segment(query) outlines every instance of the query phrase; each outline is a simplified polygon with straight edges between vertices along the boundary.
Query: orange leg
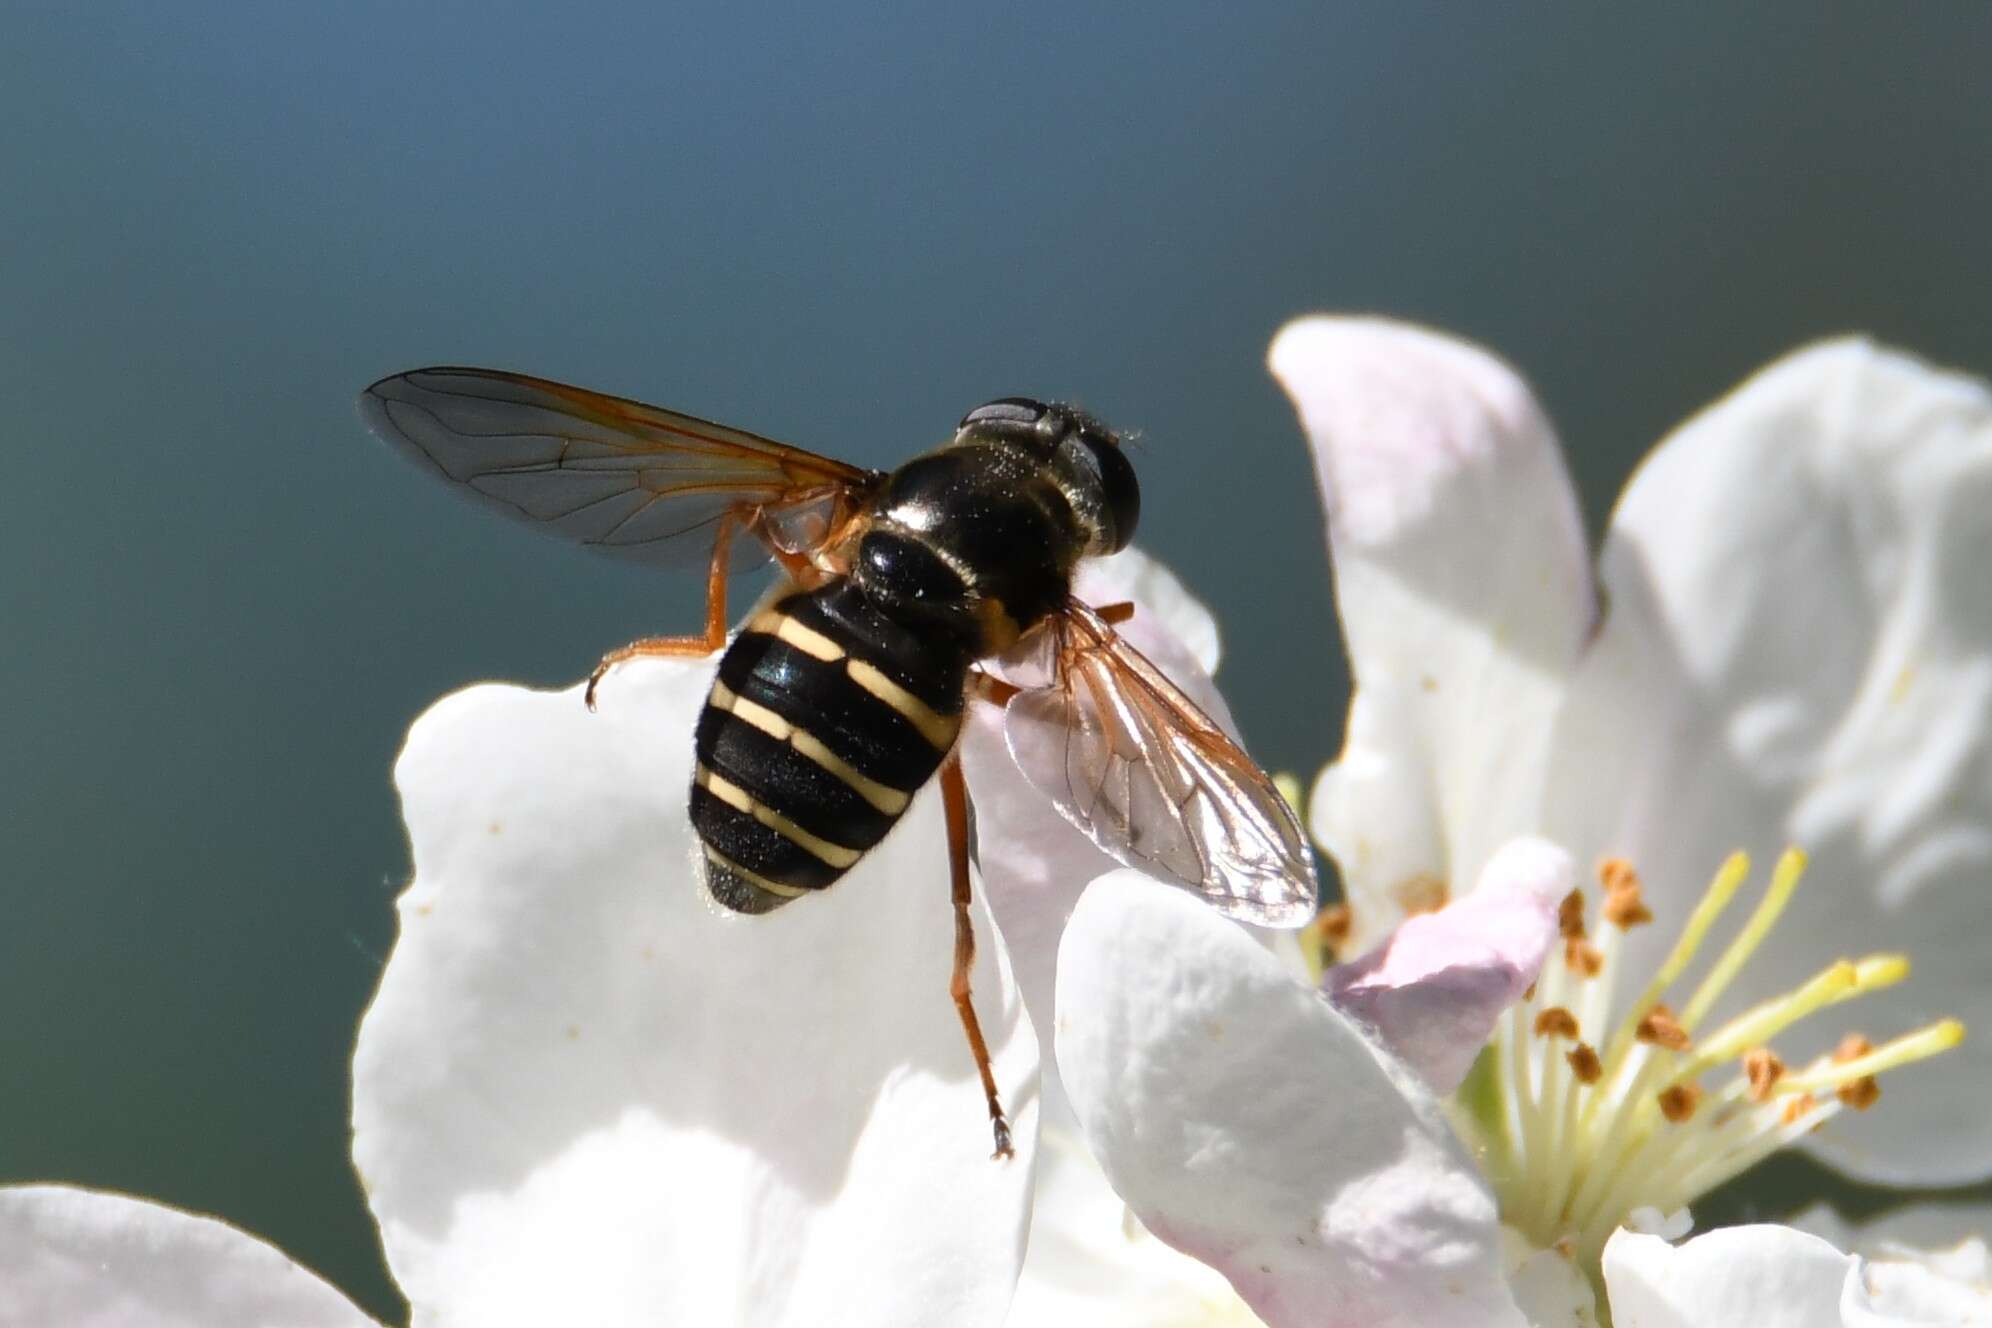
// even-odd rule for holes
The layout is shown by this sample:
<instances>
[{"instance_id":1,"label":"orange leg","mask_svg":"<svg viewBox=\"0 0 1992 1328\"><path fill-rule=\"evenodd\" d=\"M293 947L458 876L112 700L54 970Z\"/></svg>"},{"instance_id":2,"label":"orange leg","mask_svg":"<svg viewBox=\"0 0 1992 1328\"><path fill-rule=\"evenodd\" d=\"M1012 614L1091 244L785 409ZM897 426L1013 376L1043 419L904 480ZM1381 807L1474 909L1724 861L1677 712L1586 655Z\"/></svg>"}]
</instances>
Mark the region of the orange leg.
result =
<instances>
[{"instance_id":1,"label":"orange leg","mask_svg":"<svg viewBox=\"0 0 1992 1328\"><path fill-rule=\"evenodd\" d=\"M734 517L730 513L721 516L715 530L713 553L708 576L705 632L700 635L643 638L605 654L591 674L584 692L585 703L592 712L596 707L596 692L601 681L614 666L630 659L644 657L704 657L721 649L726 642L728 557L734 529Z\"/></svg>"},{"instance_id":2,"label":"orange leg","mask_svg":"<svg viewBox=\"0 0 1992 1328\"><path fill-rule=\"evenodd\" d=\"M1014 1157L1009 1126L998 1095L989 1054L971 999L970 974L976 950L969 912L971 889L968 858L967 791L957 755L951 755L941 768L940 776L949 841L955 923L955 948L950 990L977 1066L992 1124L995 1149L993 1158Z\"/></svg>"}]
</instances>

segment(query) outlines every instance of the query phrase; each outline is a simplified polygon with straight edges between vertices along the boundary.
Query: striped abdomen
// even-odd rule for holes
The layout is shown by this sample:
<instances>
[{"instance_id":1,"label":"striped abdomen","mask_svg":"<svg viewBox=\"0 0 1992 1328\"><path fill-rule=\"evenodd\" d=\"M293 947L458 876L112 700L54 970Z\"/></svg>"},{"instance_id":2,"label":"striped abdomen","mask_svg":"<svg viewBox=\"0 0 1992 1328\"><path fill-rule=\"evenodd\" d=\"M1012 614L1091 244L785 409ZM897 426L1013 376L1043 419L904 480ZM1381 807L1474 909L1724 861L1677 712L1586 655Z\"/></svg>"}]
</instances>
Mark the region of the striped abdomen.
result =
<instances>
[{"instance_id":1,"label":"striped abdomen","mask_svg":"<svg viewBox=\"0 0 1992 1328\"><path fill-rule=\"evenodd\" d=\"M833 883L889 830L950 750L960 726L970 656L967 644L932 630L911 630L884 613L847 579L785 597L754 616L725 652L697 728L691 818L704 847L708 884L716 900L736 910L758 914Z\"/></svg>"}]
</instances>

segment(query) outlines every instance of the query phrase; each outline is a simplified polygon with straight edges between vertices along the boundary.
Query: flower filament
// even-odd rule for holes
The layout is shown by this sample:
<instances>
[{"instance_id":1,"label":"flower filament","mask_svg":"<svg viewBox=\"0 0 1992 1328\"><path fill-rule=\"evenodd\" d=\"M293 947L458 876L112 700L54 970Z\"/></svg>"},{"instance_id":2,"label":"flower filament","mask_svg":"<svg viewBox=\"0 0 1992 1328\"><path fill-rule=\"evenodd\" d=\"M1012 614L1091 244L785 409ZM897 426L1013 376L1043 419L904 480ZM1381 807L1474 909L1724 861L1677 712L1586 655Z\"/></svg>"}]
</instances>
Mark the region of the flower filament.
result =
<instances>
[{"instance_id":1,"label":"flower filament","mask_svg":"<svg viewBox=\"0 0 1992 1328\"><path fill-rule=\"evenodd\" d=\"M1877 1047L1852 1034L1833 1052L1791 1070L1770 1047L1770 1040L1814 1012L1903 980L1911 969L1906 957L1887 953L1837 961L1803 984L1702 1033L1710 1013L1773 929L1804 877L1805 856L1794 848L1782 854L1760 903L1677 1009L1665 1002L1750 874L1749 860L1739 852L1724 862L1652 978L1615 1019L1612 990L1628 931L1652 921L1635 870L1617 859L1600 867L1601 896L1594 915L1579 889L1566 899L1558 917L1564 943L1524 1000L1508 1012L1454 1103L1454 1120L1481 1156L1500 1200L1503 1220L1541 1247L1560 1246L1592 1269L1610 1233L1637 1207L1673 1213L1846 1108L1865 1109L1880 1097L1875 1076L1956 1046L1964 1027L1948 1018ZM1715 1088L1704 1088L1701 1079L1732 1065L1737 1072Z\"/></svg>"}]
</instances>

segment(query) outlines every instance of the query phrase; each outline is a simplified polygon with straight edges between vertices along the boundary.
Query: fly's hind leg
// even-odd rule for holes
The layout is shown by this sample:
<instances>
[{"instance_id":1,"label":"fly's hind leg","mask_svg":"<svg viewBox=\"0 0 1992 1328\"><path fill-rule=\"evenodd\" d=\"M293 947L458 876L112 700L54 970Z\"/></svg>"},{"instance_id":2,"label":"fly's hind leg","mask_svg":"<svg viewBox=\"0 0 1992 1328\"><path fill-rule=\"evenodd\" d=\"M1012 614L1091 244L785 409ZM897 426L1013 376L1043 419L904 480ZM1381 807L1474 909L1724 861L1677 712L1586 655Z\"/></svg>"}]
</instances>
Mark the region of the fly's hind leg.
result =
<instances>
[{"instance_id":1,"label":"fly's hind leg","mask_svg":"<svg viewBox=\"0 0 1992 1328\"><path fill-rule=\"evenodd\" d=\"M999 1098L987 1045L972 1003L970 975L976 949L969 911L971 892L968 857L967 794L958 754L949 756L940 773L949 846L955 925L954 959L950 989L980 1076L993 1131L995 1159L1014 1157L1009 1125Z\"/></svg>"},{"instance_id":2,"label":"fly's hind leg","mask_svg":"<svg viewBox=\"0 0 1992 1328\"><path fill-rule=\"evenodd\" d=\"M715 529L713 552L708 574L705 630L703 634L644 638L605 654L589 677L583 698L590 712L596 708L596 694L600 683L613 667L630 659L646 657L704 658L725 646L727 623L727 579L729 551L736 523L733 513L729 512L719 518Z\"/></svg>"}]
</instances>

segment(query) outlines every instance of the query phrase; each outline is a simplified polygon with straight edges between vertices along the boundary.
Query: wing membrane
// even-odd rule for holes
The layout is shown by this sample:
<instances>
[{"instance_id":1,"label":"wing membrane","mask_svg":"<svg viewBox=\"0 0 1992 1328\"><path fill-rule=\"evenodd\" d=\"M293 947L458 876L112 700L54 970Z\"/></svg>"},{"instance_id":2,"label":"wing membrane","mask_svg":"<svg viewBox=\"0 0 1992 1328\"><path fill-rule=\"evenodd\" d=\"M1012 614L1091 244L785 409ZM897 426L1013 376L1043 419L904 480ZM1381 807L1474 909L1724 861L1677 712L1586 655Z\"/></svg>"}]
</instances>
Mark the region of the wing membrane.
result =
<instances>
[{"instance_id":1,"label":"wing membrane","mask_svg":"<svg viewBox=\"0 0 1992 1328\"><path fill-rule=\"evenodd\" d=\"M715 525L728 511L751 516L746 528L792 552L783 533L800 524L783 513L825 514L818 524L827 529L876 482L874 473L720 424L617 397L504 371L444 367L420 370L380 380L361 395L360 410L368 426L389 445L494 510L598 550L657 565L705 567L712 556ZM753 540L734 541L735 568L759 562L767 552Z\"/></svg>"},{"instance_id":2,"label":"wing membrane","mask_svg":"<svg viewBox=\"0 0 1992 1328\"><path fill-rule=\"evenodd\" d=\"M1199 894L1228 915L1263 926L1297 927L1312 917L1317 903L1312 859L1297 818L1271 781L1220 727L1090 609L1074 600L1054 630L1061 633L1053 682L1011 698L1004 727L1011 753L1028 780L1101 849L1124 864L1160 874Z\"/></svg>"}]
</instances>

